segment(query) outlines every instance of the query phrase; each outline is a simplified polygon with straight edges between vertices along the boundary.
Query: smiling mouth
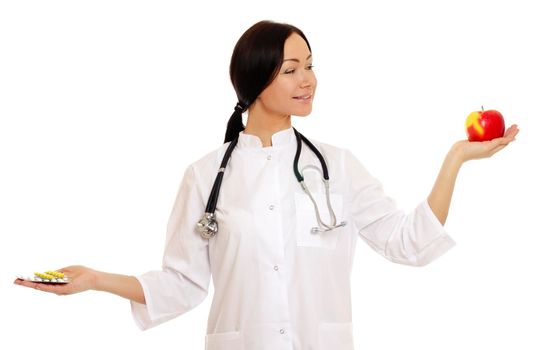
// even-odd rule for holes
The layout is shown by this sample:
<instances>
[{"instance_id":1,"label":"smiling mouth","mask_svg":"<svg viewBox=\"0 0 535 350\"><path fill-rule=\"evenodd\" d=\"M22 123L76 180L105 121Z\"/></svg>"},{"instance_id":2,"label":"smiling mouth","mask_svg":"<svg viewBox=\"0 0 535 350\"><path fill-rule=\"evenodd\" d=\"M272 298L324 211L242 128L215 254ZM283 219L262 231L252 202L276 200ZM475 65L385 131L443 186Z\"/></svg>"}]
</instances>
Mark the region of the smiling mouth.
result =
<instances>
[{"instance_id":1,"label":"smiling mouth","mask_svg":"<svg viewBox=\"0 0 535 350\"><path fill-rule=\"evenodd\" d=\"M306 94L308 95L296 96L298 97L293 97L293 99L300 100L310 100L312 98L312 94Z\"/></svg>"}]
</instances>

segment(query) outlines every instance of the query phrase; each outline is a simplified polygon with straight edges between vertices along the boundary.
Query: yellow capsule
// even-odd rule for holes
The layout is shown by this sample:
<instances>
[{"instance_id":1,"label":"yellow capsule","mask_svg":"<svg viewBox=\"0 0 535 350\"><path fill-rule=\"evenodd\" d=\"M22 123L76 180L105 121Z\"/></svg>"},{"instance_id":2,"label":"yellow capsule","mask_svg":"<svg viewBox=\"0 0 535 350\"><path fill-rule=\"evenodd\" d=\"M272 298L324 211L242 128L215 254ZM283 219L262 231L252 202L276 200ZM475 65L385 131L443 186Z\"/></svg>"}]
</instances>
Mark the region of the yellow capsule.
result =
<instances>
[{"instance_id":1,"label":"yellow capsule","mask_svg":"<svg viewBox=\"0 0 535 350\"><path fill-rule=\"evenodd\" d=\"M63 273L56 271L46 271L46 274L48 274L53 276L57 278L63 278L65 275Z\"/></svg>"},{"instance_id":2,"label":"yellow capsule","mask_svg":"<svg viewBox=\"0 0 535 350\"><path fill-rule=\"evenodd\" d=\"M35 275L40 278L43 279L47 279L46 275L39 272L35 272Z\"/></svg>"},{"instance_id":3,"label":"yellow capsule","mask_svg":"<svg viewBox=\"0 0 535 350\"><path fill-rule=\"evenodd\" d=\"M35 272L35 275L43 279L50 280L54 279L55 277L52 275L45 273L43 273Z\"/></svg>"}]
</instances>

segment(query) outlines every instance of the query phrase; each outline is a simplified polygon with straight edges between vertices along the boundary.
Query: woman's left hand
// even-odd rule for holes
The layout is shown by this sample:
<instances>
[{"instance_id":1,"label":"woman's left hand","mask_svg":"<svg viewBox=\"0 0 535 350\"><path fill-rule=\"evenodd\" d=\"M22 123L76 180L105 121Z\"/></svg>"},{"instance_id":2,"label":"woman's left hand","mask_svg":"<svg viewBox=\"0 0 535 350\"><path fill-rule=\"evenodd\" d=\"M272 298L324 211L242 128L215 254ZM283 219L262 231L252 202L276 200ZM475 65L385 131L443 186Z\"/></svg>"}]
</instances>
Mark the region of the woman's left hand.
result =
<instances>
[{"instance_id":1,"label":"woman's left hand","mask_svg":"<svg viewBox=\"0 0 535 350\"><path fill-rule=\"evenodd\" d=\"M452 150L456 155L460 157L463 162L470 160L490 157L507 146L510 142L514 141L517 134L518 134L519 130L516 124L512 124L505 132L503 137L497 138L490 141L476 142L471 142L467 140L458 141L453 145Z\"/></svg>"}]
</instances>

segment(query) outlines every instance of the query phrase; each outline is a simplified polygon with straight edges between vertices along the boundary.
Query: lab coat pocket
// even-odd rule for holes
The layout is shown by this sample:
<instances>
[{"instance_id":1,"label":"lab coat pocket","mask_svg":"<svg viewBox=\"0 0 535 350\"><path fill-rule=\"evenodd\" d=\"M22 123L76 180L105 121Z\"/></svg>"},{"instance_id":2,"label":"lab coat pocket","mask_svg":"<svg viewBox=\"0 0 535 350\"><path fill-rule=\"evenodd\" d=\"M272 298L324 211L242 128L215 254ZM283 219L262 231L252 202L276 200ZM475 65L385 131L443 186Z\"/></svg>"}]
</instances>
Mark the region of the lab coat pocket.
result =
<instances>
[{"instance_id":1,"label":"lab coat pocket","mask_svg":"<svg viewBox=\"0 0 535 350\"><path fill-rule=\"evenodd\" d=\"M340 350L354 350L353 331L352 323L327 323L325 322L320 324L319 328L318 337L318 350L329 350L333 349Z\"/></svg>"},{"instance_id":2,"label":"lab coat pocket","mask_svg":"<svg viewBox=\"0 0 535 350\"><path fill-rule=\"evenodd\" d=\"M311 228L318 227L318 224L313 202L307 194L303 193L295 193L296 220L295 233L297 246L304 247L321 247L329 249L335 249L339 236L345 227L340 227L329 231L313 233ZM311 193L318 206L322 221L327 224L331 224L331 220L325 195L324 193ZM330 194L331 205L337 220L338 225L343 219L343 195Z\"/></svg>"},{"instance_id":3,"label":"lab coat pocket","mask_svg":"<svg viewBox=\"0 0 535 350\"><path fill-rule=\"evenodd\" d=\"M243 334L239 331L231 331L233 332L215 333L211 334L207 334L205 338L205 350L244 350Z\"/></svg>"}]
</instances>

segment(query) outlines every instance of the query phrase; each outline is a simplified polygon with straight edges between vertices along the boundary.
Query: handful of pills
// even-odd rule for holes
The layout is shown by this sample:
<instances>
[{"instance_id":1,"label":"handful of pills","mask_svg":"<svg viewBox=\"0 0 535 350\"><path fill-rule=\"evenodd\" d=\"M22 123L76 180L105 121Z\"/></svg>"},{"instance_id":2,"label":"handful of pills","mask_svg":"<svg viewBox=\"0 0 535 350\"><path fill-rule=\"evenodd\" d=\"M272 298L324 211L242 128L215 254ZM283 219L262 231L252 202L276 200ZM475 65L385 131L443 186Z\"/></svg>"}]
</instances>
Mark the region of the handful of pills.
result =
<instances>
[{"instance_id":1,"label":"handful of pills","mask_svg":"<svg viewBox=\"0 0 535 350\"><path fill-rule=\"evenodd\" d=\"M43 273L39 272L35 272L34 275L35 276L17 275L18 279L35 282L48 283L56 283L54 284L69 283L70 279L62 273L58 271L54 271L50 270L52 271L47 271Z\"/></svg>"}]
</instances>

